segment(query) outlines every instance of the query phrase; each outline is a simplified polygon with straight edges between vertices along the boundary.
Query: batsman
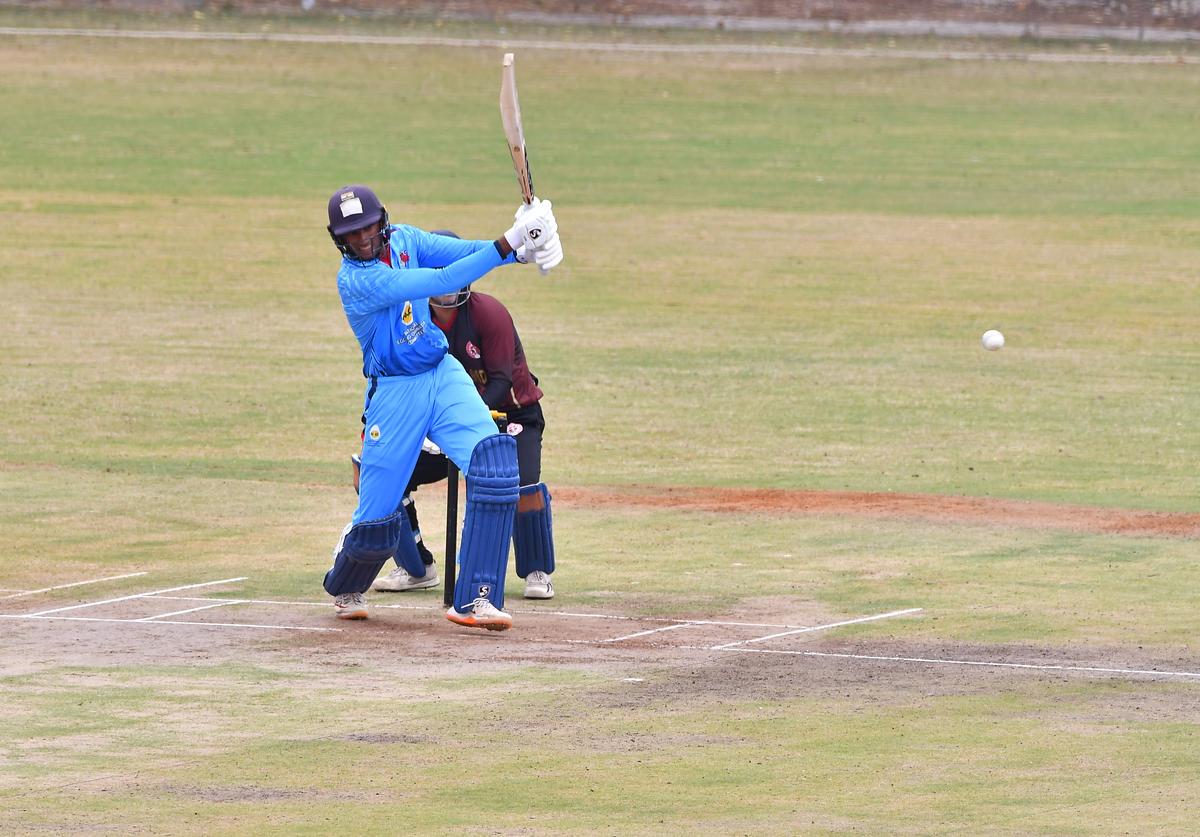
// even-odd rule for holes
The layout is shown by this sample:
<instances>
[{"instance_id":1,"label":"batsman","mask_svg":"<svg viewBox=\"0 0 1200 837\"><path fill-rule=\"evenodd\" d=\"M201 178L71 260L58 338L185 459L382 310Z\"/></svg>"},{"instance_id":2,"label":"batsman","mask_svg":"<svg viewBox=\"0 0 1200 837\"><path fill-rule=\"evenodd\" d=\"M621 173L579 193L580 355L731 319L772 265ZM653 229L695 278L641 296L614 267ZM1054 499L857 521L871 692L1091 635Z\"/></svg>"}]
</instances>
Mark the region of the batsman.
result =
<instances>
[{"instance_id":1,"label":"batsman","mask_svg":"<svg viewBox=\"0 0 1200 837\"><path fill-rule=\"evenodd\" d=\"M461 363L448 353L447 337L431 320L428 298L457 292L501 264L532 261L545 273L564 259L550 200L535 200L518 208L513 225L495 240L461 240L390 222L386 209L369 187L353 184L337 190L328 201L328 231L342 257L336 283L347 320L363 352L362 372L367 381L363 413L364 431L358 504L336 547L324 583L340 619L365 619L369 613L364 595L391 556L417 555L412 549L397 550L402 541L410 545L414 538L402 500L426 437L450 457L466 477L467 498L454 599L445 616L457 624L494 630L510 629L513 619L504 609L504 578L520 484L515 439L497 432L497 426ZM409 568L419 576L424 567Z\"/></svg>"}]
</instances>

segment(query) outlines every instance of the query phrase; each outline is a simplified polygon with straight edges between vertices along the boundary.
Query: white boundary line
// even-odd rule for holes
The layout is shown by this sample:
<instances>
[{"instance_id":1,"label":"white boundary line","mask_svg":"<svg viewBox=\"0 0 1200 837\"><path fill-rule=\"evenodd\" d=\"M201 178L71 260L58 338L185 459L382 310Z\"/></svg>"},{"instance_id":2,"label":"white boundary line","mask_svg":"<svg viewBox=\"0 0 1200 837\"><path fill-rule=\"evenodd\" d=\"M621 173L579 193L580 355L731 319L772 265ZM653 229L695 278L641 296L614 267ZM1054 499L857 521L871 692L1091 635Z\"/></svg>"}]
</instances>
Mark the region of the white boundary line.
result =
<instances>
[{"instance_id":1,"label":"white boundary line","mask_svg":"<svg viewBox=\"0 0 1200 837\"><path fill-rule=\"evenodd\" d=\"M380 36L343 34L204 32L177 30L115 30L76 28L0 27L0 35L54 37L79 37L162 40L264 42L314 44L362 44L392 46L427 46L549 50L657 54L713 54L763 56L839 57L879 59L1028 62L1032 63L1153 64L1198 64L1200 58L1186 55L1086 54L1032 52L990 52L853 48L813 47L743 44L667 44L505 39L501 38L459 38L428 36Z\"/></svg>"},{"instance_id":2,"label":"white boundary line","mask_svg":"<svg viewBox=\"0 0 1200 837\"><path fill-rule=\"evenodd\" d=\"M1200 679L1200 672L1132 669L1111 667L1077 666L1054 664L1034 664L937 658L931 658L788 650L765 649L738 647L721 647L687 646L687 650L725 651L732 652L833 658L854 660L987 667L1053 671L1192 678Z\"/></svg>"},{"instance_id":3,"label":"white boundary line","mask_svg":"<svg viewBox=\"0 0 1200 837\"><path fill-rule=\"evenodd\" d=\"M711 650L725 650L738 646L761 642L785 636L828 629L890 618L922 611L922 608L909 608L885 613L815 626L799 628L756 638L711 646Z\"/></svg>"},{"instance_id":4,"label":"white boundary line","mask_svg":"<svg viewBox=\"0 0 1200 837\"><path fill-rule=\"evenodd\" d=\"M182 590L223 584L246 580L247 577L234 577L220 580L173 587L99 601L45 610L25 615L26 616L40 616L72 610L98 606L113 603L152 596L157 594Z\"/></svg>"},{"instance_id":5,"label":"white boundary line","mask_svg":"<svg viewBox=\"0 0 1200 837\"><path fill-rule=\"evenodd\" d=\"M82 581L33 590L28 590L15 593L10 595L0 596L0 601L24 596L31 595L103 582L141 576L148 574L147 572L143 571Z\"/></svg>"}]
</instances>

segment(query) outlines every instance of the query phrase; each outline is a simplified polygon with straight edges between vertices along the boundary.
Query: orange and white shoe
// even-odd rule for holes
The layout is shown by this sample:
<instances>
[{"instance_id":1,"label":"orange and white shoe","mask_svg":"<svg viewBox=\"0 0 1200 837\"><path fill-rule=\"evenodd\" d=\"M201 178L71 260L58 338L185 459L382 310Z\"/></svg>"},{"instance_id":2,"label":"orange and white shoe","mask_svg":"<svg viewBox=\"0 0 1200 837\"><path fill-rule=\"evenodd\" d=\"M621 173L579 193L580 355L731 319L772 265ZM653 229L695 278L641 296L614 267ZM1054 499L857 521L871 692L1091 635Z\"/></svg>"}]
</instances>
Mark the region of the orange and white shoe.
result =
<instances>
[{"instance_id":1,"label":"orange and white shoe","mask_svg":"<svg viewBox=\"0 0 1200 837\"><path fill-rule=\"evenodd\" d=\"M446 618L452 622L468 627L476 627L494 631L503 631L512 627L512 618L508 613L497 608L486 598L481 597L474 600L466 613L459 612L455 607L451 606L446 613Z\"/></svg>"},{"instance_id":2,"label":"orange and white shoe","mask_svg":"<svg viewBox=\"0 0 1200 837\"><path fill-rule=\"evenodd\" d=\"M360 593L347 593L334 597L334 606L337 619L360 620L368 618L368 608L364 595Z\"/></svg>"}]
</instances>

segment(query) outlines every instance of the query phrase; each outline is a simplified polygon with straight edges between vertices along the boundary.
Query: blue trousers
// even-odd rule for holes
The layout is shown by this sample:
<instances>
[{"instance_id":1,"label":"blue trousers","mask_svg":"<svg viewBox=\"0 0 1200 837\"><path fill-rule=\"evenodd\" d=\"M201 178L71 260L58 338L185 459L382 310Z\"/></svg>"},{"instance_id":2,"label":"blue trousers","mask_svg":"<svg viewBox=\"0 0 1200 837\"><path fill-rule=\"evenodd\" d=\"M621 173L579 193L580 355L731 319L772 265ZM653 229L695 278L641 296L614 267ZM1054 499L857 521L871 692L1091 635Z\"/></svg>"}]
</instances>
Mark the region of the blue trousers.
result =
<instances>
[{"instance_id":1,"label":"blue trousers","mask_svg":"<svg viewBox=\"0 0 1200 837\"><path fill-rule=\"evenodd\" d=\"M353 524L387 517L398 510L421 451L422 442L427 437L440 447L463 473L467 473L473 450L484 438L497 434L496 425L475 386L457 359L447 354L436 368L420 375L375 378L368 391L358 504L352 519Z\"/></svg>"},{"instance_id":2,"label":"blue trousers","mask_svg":"<svg viewBox=\"0 0 1200 837\"><path fill-rule=\"evenodd\" d=\"M372 379L364 412L365 428L357 508L337 547L322 586L333 596L365 591L403 538L412 538L402 500L425 436L437 443L467 476L467 503L454 604L463 613L477 597L484 597L502 609L508 549L519 492L519 477L515 442L510 437L497 434L491 415L459 361L448 355L435 368L423 374Z\"/></svg>"}]
</instances>

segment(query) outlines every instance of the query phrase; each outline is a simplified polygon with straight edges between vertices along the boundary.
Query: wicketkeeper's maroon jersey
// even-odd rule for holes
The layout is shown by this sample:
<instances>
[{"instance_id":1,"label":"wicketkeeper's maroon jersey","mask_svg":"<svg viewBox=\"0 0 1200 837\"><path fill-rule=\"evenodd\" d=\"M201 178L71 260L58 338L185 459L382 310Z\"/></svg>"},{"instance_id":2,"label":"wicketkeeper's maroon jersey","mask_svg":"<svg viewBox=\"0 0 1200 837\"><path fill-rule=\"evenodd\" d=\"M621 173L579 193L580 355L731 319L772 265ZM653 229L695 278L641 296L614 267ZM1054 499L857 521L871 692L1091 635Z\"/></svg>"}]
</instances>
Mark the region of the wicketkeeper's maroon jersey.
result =
<instances>
[{"instance_id":1,"label":"wicketkeeper's maroon jersey","mask_svg":"<svg viewBox=\"0 0 1200 837\"><path fill-rule=\"evenodd\" d=\"M520 339L508 309L494 297L473 291L465 304L459 307L449 327L442 327L450 346L450 351L464 366L489 408L505 412L511 412L539 401L543 394L537 384L537 379L529 370Z\"/></svg>"}]
</instances>

